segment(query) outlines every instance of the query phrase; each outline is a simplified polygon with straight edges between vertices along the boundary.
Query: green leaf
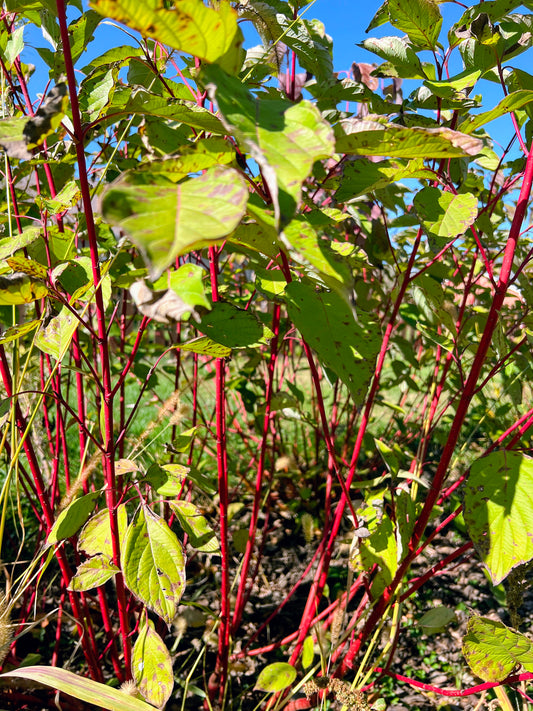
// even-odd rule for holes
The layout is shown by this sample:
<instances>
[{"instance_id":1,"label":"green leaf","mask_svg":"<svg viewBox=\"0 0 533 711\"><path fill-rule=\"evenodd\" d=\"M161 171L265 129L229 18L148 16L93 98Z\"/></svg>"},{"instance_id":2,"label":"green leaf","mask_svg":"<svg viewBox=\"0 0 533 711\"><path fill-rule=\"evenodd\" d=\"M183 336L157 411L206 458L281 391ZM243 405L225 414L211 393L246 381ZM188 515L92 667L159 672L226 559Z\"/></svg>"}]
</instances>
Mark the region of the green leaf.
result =
<instances>
[{"instance_id":1,"label":"green leaf","mask_svg":"<svg viewBox=\"0 0 533 711\"><path fill-rule=\"evenodd\" d=\"M465 90L473 88L483 72L478 69L473 71L469 69L447 80L434 81L428 80L424 81L424 85L429 88L434 95L444 99L449 98L453 98L466 99ZM462 124L461 129L465 128Z\"/></svg>"},{"instance_id":2,"label":"green leaf","mask_svg":"<svg viewBox=\"0 0 533 711\"><path fill-rule=\"evenodd\" d=\"M0 344L3 344L14 341L30 333L38 327L41 321L38 319L15 325L4 330L0 328Z\"/></svg>"},{"instance_id":3,"label":"green leaf","mask_svg":"<svg viewBox=\"0 0 533 711\"><path fill-rule=\"evenodd\" d=\"M231 356L231 348L217 343L207 336L202 336L185 343L180 344L174 347L187 351L203 355L207 355L218 358L225 358Z\"/></svg>"},{"instance_id":4,"label":"green leaf","mask_svg":"<svg viewBox=\"0 0 533 711\"><path fill-rule=\"evenodd\" d=\"M58 515L47 537L47 544L52 545L72 536L77 532L88 519L101 492L96 490L75 500L62 511Z\"/></svg>"},{"instance_id":5,"label":"green leaf","mask_svg":"<svg viewBox=\"0 0 533 711\"><path fill-rule=\"evenodd\" d=\"M199 172L217 165L226 165L234 161L236 155L234 147L226 139L217 137L202 139L191 145L187 145L181 148L177 156L166 160L152 161L142 164L135 170L139 172L145 171L152 175L162 175L173 182L177 182L191 173Z\"/></svg>"},{"instance_id":6,"label":"green leaf","mask_svg":"<svg viewBox=\"0 0 533 711\"><path fill-rule=\"evenodd\" d=\"M63 307L58 315L52 318L47 322L42 322L40 328L35 337L35 345L42 351L50 355L57 360L61 360L66 354L75 332L79 325L79 321L75 314L66 307Z\"/></svg>"},{"instance_id":7,"label":"green leaf","mask_svg":"<svg viewBox=\"0 0 533 711\"><path fill-rule=\"evenodd\" d=\"M83 81L80 87L79 98L79 105L86 121L91 122L96 121L105 115L114 95L115 90L117 86L119 69L118 67L113 67L105 72L99 69L96 70Z\"/></svg>"},{"instance_id":8,"label":"green leaf","mask_svg":"<svg viewBox=\"0 0 533 711\"><path fill-rule=\"evenodd\" d=\"M414 207L424 229L434 244L435 249L439 249L451 238L464 234L475 221L478 213L477 205L478 201L476 196L470 193L454 194L450 192L445 192L437 188L427 187L418 192L415 196L413 202Z\"/></svg>"},{"instance_id":9,"label":"green leaf","mask_svg":"<svg viewBox=\"0 0 533 711\"><path fill-rule=\"evenodd\" d=\"M397 76L406 79L426 79L427 77L420 60L406 37L401 37L392 36L380 38L369 38L363 41L361 45L363 48L375 54L381 58L389 62L394 68Z\"/></svg>"},{"instance_id":10,"label":"green leaf","mask_svg":"<svg viewBox=\"0 0 533 711\"><path fill-rule=\"evenodd\" d=\"M314 643L312 635L309 635L304 641L302 649L302 668L307 669L312 665L314 657Z\"/></svg>"},{"instance_id":11,"label":"green leaf","mask_svg":"<svg viewBox=\"0 0 533 711\"><path fill-rule=\"evenodd\" d=\"M100 67L113 65L122 66L129 63L129 60L133 57L143 57L145 52L139 47L134 47L130 45L121 45L123 46L113 47L109 49L101 55L91 60L89 64L82 68L82 72L87 76Z\"/></svg>"},{"instance_id":12,"label":"green leaf","mask_svg":"<svg viewBox=\"0 0 533 711\"><path fill-rule=\"evenodd\" d=\"M346 384L357 405L364 401L369 384L374 372L374 365L381 341L380 326L362 311L355 318L352 310L343 298L334 292L317 293L313 287L300 282L292 282L286 286L287 309L292 320L310 346L317 352L319 359L326 367L330 368Z\"/></svg>"},{"instance_id":13,"label":"green leaf","mask_svg":"<svg viewBox=\"0 0 533 711\"><path fill-rule=\"evenodd\" d=\"M190 502L178 500L170 502L170 506L178 518L182 527L189 537L190 544L199 551L213 553L219 552L220 548L215 532L208 523L206 519L195 505Z\"/></svg>"},{"instance_id":14,"label":"green leaf","mask_svg":"<svg viewBox=\"0 0 533 711\"><path fill-rule=\"evenodd\" d=\"M220 4L217 10L205 6L202 0L174 0L172 7L167 9L160 0L145 0L141 3L136 0L92 0L91 5L102 15L113 19L126 25L131 30L135 30L145 37L149 37L173 48L192 55L208 62L217 62L228 71L235 72L241 67L240 49L244 38L237 24L237 14L230 4L225 2Z\"/></svg>"},{"instance_id":15,"label":"green leaf","mask_svg":"<svg viewBox=\"0 0 533 711\"><path fill-rule=\"evenodd\" d=\"M6 62L10 65L12 64L22 51L24 47L24 40L23 38L24 26L22 25L16 29L11 31L3 54Z\"/></svg>"},{"instance_id":16,"label":"green leaf","mask_svg":"<svg viewBox=\"0 0 533 711\"><path fill-rule=\"evenodd\" d=\"M263 337L263 328L253 313L238 308L226 302L215 302L211 311L203 316L197 327L200 331L218 343L229 348L237 348L250 346L255 344Z\"/></svg>"},{"instance_id":17,"label":"green leaf","mask_svg":"<svg viewBox=\"0 0 533 711\"><path fill-rule=\"evenodd\" d=\"M435 49L442 24L442 18L437 0L387 0L390 23L395 27L408 35L412 43L424 49Z\"/></svg>"},{"instance_id":18,"label":"green leaf","mask_svg":"<svg viewBox=\"0 0 533 711\"><path fill-rule=\"evenodd\" d=\"M79 535L78 540L78 545L79 549L84 551L87 555L92 556L101 554L111 560L113 554L111 528L109 517L109 510L105 508L93 515L86 523ZM126 506L122 504L117 507L117 516L120 542L124 540L128 524L127 517Z\"/></svg>"},{"instance_id":19,"label":"green leaf","mask_svg":"<svg viewBox=\"0 0 533 711\"><path fill-rule=\"evenodd\" d=\"M441 605L427 611L420 619L418 623L423 629L426 634L434 634L443 631L450 623L456 619L455 612L447 607Z\"/></svg>"},{"instance_id":20,"label":"green leaf","mask_svg":"<svg viewBox=\"0 0 533 711\"><path fill-rule=\"evenodd\" d=\"M256 682L254 689L267 692L278 692L290 686L296 678L297 674L296 670L291 664L280 662L269 664L261 671Z\"/></svg>"},{"instance_id":21,"label":"green leaf","mask_svg":"<svg viewBox=\"0 0 533 711\"><path fill-rule=\"evenodd\" d=\"M71 48L72 59L75 64L86 49L88 44L93 38L93 33L96 28L102 19L101 14L91 10L86 11L80 17L71 22L68 27L69 40Z\"/></svg>"},{"instance_id":22,"label":"green leaf","mask_svg":"<svg viewBox=\"0 0 533 711\"><path fill-rule=\"evenodd\" d=\"M144 254L151 270L151 278L156 279L177 257L194 249L199 249L221 239L234 230L245 212L248 195L246 184L237 171L226 167L214 167L199 177L191 178L177 185L157 184L145 185L136 183L131 175L123 176L105 191L102 202L103 215L108 222L123 229Z\"/></svg>"},{"instance_id":23,"label":"green leaf","mask_svg":"<svg viewBox=\"0 0 533 711\"><path fill-rule=\"evenodd\" d=\"M115 122L117 115L135 115L165 118L175 122L183 123L191 128L203 130L217 134L224 134L224 128L219 118L207 109L197 105L190 101L185 101L179 98L160 96L140 87L136 88L116 86L111 100L102 114L103 119L108 113Z\"/></svg>"},{"instance_id":24,"label":"green leaf","mask_svg":"<svg viewBox=\"0 0 533 711\"><path fill-rule=\"evenodd\" d=\"M393 124L388 124L370 120L347 119L340 122L335 128L337 152L359 155L369 155L410 158L454 158L478 154L483 148L482 141L471 136L444 127L434 128L414 127L408 128Z\"/></svg>"},{"instance_id":25,"label":"green leaf","mask_svg":"<svg viewBox=\"0 0 533 711\"><path fill-rule=\"evenodd\" d=\"M48 288L42 281L33 279L24 273L16 270L13 274L0 275L0 306L5 305L17 305L30 303L42 298L48 294Z\"/></svg>"},{"instance_id":26,"label":"green leaf","mask_svg":"<svg viewBox=\"0 0 533 711\"><path fill-rule=\"evenodd\" d=\"M471 467L465 490L464 517L468 532L481 558L489 572L494 585L498 584L507 577L511 570L533 558L533 465L533 459L517 452L497 451L475 461Z\"/></svg>"},{"instance_id":27,"label":"green leaf","mask_svg":"<svg viewBox=\"0 0 533 711\"><path fill-rule=\"evenodd\" d=\"M533 643L525 636L506 627L503 623L484 617L475 617L469 619L466 634L463 639L463 654L473 673L484 681L489 682L501 682L514 670L517 665L521 665L525 671L533 672Z\"/></svg>"},{"instance_id":28,"label":"green leaf","mask_svg":"<svg viewBox=\"0 0 533 711\"><path fill-rule=\"evenodd\" d=\"M215 65L204 68L203 76L210 95L217 103L227 130L233 133L246 147L253 159L260 165L274 203L277 220L282 216L285 221L291 217L300 201L301 187L316 160L329 157L334 151L332 129L321 116L316 106L305 100L295 105L287 101L257 98L236 78L228 76Z\"/></svg>"},{"instance_id":29,"label":"green leaf","mask_svg":"<svg viewBox=\"0 0 533 711\"><path fill-rule=\"evenodd\" d=\"M318 20L308 20L300 16L294 18L292 8L285 2L277 0L266 2L262 0L249 0L239 5L239 16L254 23L265 47L261 49L261 60L264 64L268 59L270 48L278 46L279 41L294 51L301 66L318 78L327 81L331 80L333 69L332 39L326 34L323 23ZM274 54L274 65L277 59Z\"/></svg>"},{"instance_id":30,"label":"green leaf","mask_svg":"<svg viewBox=\"0 0 533 711\"><path fill-rule=\"evenodd\" d=\"M170 697L172 693L174 682L171 657L163 640L155 631L153 622L149 618L141 628L132 653L132 669L136 686L146 700L158 708L163 708Z\"/></svg>"},{"instance_id":31,"label":"green leaf","mask_svg":"<svg viewBox=\"0 0 533 711\"><path fill-rule=\"evenodd\" d=\"M122 691L77 675L73 673L57 667L29 666L1 674L0 678L23 678L39 684L43 684L89 704L93 704L97 699L98 706L109 711L153 711L153 706L126 694Z\"/></svg>"},{"instance_id":32,"label":"green leaf","mask_svg":"<svg viewBox=\"0 0 533 711\"><path fill-rule=\"evenodd\" d=\"M460 127L462 132L469 134L486 124L512 111L523 108L524 106L533 102L533 91L529 90L518 90L509 94L497 104L495 108L474 117L470 117L462 123Z\"/></svg>"},{"instance_id":33,"label":"green leaf","mask_svg":"<svg viewBox=\"0 0 533 711\"><path fill-rule=\"evenodd\" d=\"M241 223L233 233L228 237L228 241L232 243L261 253L274 259L276 258L280 251L281 245L278 241L276 231L262 226L255 223Z\"/></svg>"},{"instance_id":34,"label":"green leaf","mask_svg":"<svg viewBox=\"0 0 533 711\"><path fill-rule=\"evenodd\" d=\"M335 194L337 201L342 202L371 192L407 178L434 178L434 172L424 167L422 159L415 159L405 162L398 160L383 160L376 163L362 157L360 159L344 164L343 173L340 185Z\"/></svg>"},{"instance_id":35,"label":"green leaf","mask_svg":"<svg viewBox=\"0 0 533 711\"><path fill-rule=\"evenodd\" d=\"M352 273L347 261L331 249L330 242L327 238L320 236L309 221L306 216L296 216L284 229L282 235L286 244L296 253L291 255L297 262L310 264L316 269L328 285L338 290L342 291L352 283Z\"/></svg>"},{"instance_id":36,"label":"green leaf","mask_svg":"<svg viewBox=\"0 0 533 711\"><path fill-rule=\"evenodd\" d=\"M153 285L155 289L170 289L178 295L183 302L192 306L202 306L210 310L211 305L205 293L203 279L206 275L206 270L195 264L187 263L182 265L168 275L164 275Z\"/></svg>"},{"instance_id":37,"label":"green leaf","mask_svg":"<svg viewBox=\"0 0 533 711\"><path fill-rule=\"evenodd\" d=\"M69 208L74 206L81 198L81 190L76 181L73 180L66 183L53 199L39 198L36 201L39 206L48 211L49 215L55 215L63 212Z\"/></svg>"},{"instance_id":38,"label":"green leaf","mask_svg":"<svg viewBox=\"0 0 533 711\"><path fill-rule=\"evenodd\" d=\"M159 518L148 507L142 507L127 531L122 558L122 566L126 585L137 598L170 625L176 615L177 607L185 589L185 557L181 544L164 520Z\"/></svg>"},{"instance_id":39,"label":"green leaf","mask_svg":"<svg viewBox=\"0 0 533 711\"><path fill-rule=\"evenodd\" d=\"M183 490L184 482L190 472L190 468L184 465L179 464L161 465L154 463L148 469L144 480L149 483L158 494L165 497L178 496Z\"/></svg>"},{"instance_id":40,"label":"green leaf","mask_svg":"<svg viewBox=\"0 0 533 711\"><path fill-rule=\"evenodd\" d=\"M99 587L113 577L120 569L112 564L108 556L102 555L97 555L83 562L79 565L75 574L72 578L67 589L77 591L84 591Z\"/></svg>"}]
</instances>

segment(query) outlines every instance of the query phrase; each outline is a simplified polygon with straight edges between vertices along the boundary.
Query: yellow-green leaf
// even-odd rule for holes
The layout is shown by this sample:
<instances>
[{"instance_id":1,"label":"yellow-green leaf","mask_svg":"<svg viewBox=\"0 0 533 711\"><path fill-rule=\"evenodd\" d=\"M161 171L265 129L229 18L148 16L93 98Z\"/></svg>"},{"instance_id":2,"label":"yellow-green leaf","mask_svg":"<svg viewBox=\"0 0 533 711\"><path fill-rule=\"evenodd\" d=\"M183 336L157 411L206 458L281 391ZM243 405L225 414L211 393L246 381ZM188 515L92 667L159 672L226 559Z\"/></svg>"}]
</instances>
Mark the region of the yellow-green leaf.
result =
<instances>
[{"instance_id":1,"label":"yellow-green leaf","mask_svg":"<svg viewBox=\"0 0 533 711\"><path fill-rule=\"evenodd\" d=\"M148 507L143 507L127 530L122 562L122 566L126 584L132 593L150 609L169 624L176 615L177 607L185 589L185 555L180 542L164 520L158 517Z\"/></svg>"},{"instance_id":2,"label":"yellow-green leaf","mask_svg":"<svg viewBox=\"0 0 533 711\"><path fill-rule=\"evenodd\" d=\"M132 669L136 685L143 696L148 702L159 708L163 708L172 693L174 682L171 658L169 652L162 639L157 633L151 620L147 620L146 624L141 628L133 649L132 660Z\"/></svg>"}]
</instances>

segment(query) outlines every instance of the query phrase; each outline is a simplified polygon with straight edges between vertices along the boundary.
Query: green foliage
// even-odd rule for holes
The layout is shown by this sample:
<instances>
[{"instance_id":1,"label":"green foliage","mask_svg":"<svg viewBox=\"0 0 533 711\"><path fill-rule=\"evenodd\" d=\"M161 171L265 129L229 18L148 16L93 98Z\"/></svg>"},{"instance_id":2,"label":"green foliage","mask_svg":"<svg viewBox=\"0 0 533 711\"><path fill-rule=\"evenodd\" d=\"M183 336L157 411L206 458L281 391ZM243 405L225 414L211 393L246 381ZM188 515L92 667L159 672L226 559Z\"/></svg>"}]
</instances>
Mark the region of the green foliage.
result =
<instances>
[{"instance_id":1,"label":"green foliage","mask_svg":"<svg viewBox=\"0 0 533 711\"><path fill-rule=\"evenodd\" d=\"M81 3L9 2L0 38L3 95L0 141L3 153L0 265L0 543L10 589L0 601L0 646L9 674L117 711L202 703L209 708L253 708L269 693L269 708L332 702L366 711L365 686L389 684L373 670L390 669L411 620L413 635L446 634L462 601L428 602L408 618L401 607L474 545L495 586L510 575L509 607L518 621L518 568L531 560L531 434L532 238L527 228L532 169L533 77L514 61L531 47L531 3L500 0L469 6L453 26L437 0L385 0L367 30L389 23L389 37L367 37L360 45L382 64L354 63L347 79L334 72L332 39L303 3L259 0L95 0L86 12ZM485 682L503 683L518 665L530 671L531 645L525 636L487 618L470 619L463 647L467 664ZM12 636L10 619L39 639L46 667L28 666ZM103 22L121 23L125 38L114 47L101 47ZM29 28L48 46L36 45L40 74L27 64ZM252 23L262 44L244 50L244 23ZM51 618L48 629L33 618L36 609ZM65 619L74 620L77 638L65 634ZM412 92L404 98L401 79L410 79ZM459 540L446 535L455 519ZM44 70L51 84L35 87ZM420 647L433 666L437 656ZM421 664L415 675L427 684Z\"/></svg>"}]
</instances>

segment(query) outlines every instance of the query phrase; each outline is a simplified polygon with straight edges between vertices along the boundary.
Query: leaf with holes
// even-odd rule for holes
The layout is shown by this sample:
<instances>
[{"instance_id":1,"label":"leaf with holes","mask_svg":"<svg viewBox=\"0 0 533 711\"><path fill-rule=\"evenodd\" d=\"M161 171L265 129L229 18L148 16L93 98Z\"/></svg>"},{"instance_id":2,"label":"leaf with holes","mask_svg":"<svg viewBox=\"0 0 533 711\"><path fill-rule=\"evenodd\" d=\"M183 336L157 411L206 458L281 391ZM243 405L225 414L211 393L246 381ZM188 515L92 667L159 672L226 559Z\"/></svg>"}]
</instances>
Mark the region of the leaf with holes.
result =
<instances>
[{"instance_id":1,"label":"leaf with holes","mask_svg":"<svg viewBox=\"0 0 533 711\"><path fill-rule=\"evenodd\" d=\"M170 624L176 615L177 607L185 589L185 555L180 542L164 520L158 517L148 507L143 507L127 529L122 560L122 564L125 582L132 593L151 610Z\"/></svg>"},{"instance_id":2,"label":"leaf with holes","mask_svg":"<svg viewBox=\"0 0 533 711\"><path fill-rule=\"evenodd\" d=\"M514 568L533 559L533 458L517 452L497 451L479 459L472 464L465 489L464 508L464 517L468 532L495 585L501 583Z\"/></svg>"},{"instance_id":3,"label":"leaf with holes","mask_svg":"<svg viewBox=\"0 0 533 711\"><path fill-rule=\"evenodd\" d=\"M431 50L435 49L443 21L437 0L388 0L387 5L391 24L396 28L406 33L413 44L421 48Z\"/></svg>"}]
</instances>

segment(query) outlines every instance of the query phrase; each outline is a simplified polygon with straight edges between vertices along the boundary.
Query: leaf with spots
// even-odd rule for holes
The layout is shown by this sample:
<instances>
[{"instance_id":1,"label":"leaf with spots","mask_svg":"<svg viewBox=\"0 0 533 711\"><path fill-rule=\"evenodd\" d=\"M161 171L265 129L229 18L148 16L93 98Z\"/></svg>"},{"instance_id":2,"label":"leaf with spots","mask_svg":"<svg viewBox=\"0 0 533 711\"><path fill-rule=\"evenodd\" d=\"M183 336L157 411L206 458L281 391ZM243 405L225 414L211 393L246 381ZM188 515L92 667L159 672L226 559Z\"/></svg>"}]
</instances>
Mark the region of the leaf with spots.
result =
<instances>
[{"instance_id":1,"label":"leaf with spots","mask_svg":"<svg viewBox=\"0 0 533 711\"><path fill-rule=\"evenodd\" d=\"M178 605L184 592L186 582L185 573L185 555L181 544L166 522L157 516L148 507L142 507L127 530L122 558L122 566L126 585L137 598L170 625L176 614Z\"/></svg>"},{"instance_id":2,"label":"leaf with spots","mask_svg":"<svg viewBox=\"0 0 533 711\"><path fill-rule=\"evenodd\" d=\"M331 369L346 384L357 405L362 403L374 371L374 365L381 342L380 326L366 313L362 310L355 315L347 302L335 292L327 292L317 293L313 287L301 282L292 282L286 286L287 307L291 318L305 339L316 352L322 364Z\"/></svg>"},{"instance_id":3,"label":"leaf with spots","mask_svg":"<svg viewBox=\"0 0 533 711\"><path fill-rule=\"evenodd\" d=\"M243 178L232 168L218 166L208 170L201 176L188 179L176 185L149 179L143 174L128 173L109 187L103 196L102 207L104 218L110 223L124 230L133 242L143 253L151 269L151 279L155 280L177 257L195 249L199 249L220 240L232 232L239 223L245 212L249 193Z\"/></svg>"},{"instance_id":4,"label":"leaf with spots","mask_svg":"<svg viewBox=\"0 0 533 711\"><path fill-rule=\"evenodd\" d=\"M465 489L464 510L464 518L470 536L495 585L501 583L514 568L533 559L533 458L517 452L497 451L475 461L471 467Z\"/></svg>"},{"instance_id":5,"label":"leaf with spots","mask_svg":"<svg viewBox=\"0 0 533 711\"><path fill-rule=\"evenodd\" d=\"M483 617L475 616L468 621L467 632L463 639L463 654L473 673L484 681L489 682L501 682L518 666L522 666L526 672L533 672L533 643L524 635L510 629L499 621Z\"/></svg>"},{"instance_id":6,"label":"leaf with spots","mask_svg":"<svg viewBox=\"0 0 533 711\"><path fill-rule=\"evenodd\" d=\"M406 127L380 120L349 118L340 122L335 126L336 152L356 155L430 159L439 158L455 158L478 154L483 148L483 142L479 139L445 127L432 128L420 127Z\"/></svg>"},{"instance_id":7,"label":"leaf with spots","mask_svg":"<svg viewBox=\"0 0 533 711\"><path fill-rule=\"evenodd\" d=\"M435 49L443 21L437 0L387 0L390 23L397 29L406 33L413 44L424 49Z\"/></svg>"},{"instance_id":8,"label":"leaf with spots","mask_svg":"<svg viewBox=\"0 0 533 711\"><path fill-rule=\"evenodd\" d=\"M162 639L156 632L152 621L147 619L146 624L141 628L133 649L132 658L132 667L135 683L144 698L150 703L159 708L163 708L172 693L174 682L171 658L169 652Z\"/></svg>"},{"instance_id":9,"label":"leaf with spots","mask_svg":"<svg viewBox=\"0 0 533 711\"><path fill-rule=\"evenodd\" d=\"M145 37L149 37L161 43L209 62L217 62L228 71L237 71L242 63L240 52L243 39L242 33L237 23L238 15L229 3L220 3L218 9L209 8L200 0L174 0L168 8L162 0L97 0L92 0L91 5L102 15L127 25L130 30L135 30Z\"/></svg>"},{"instance_id":10,"label":"leaf with spots","mask_svg":"<svg viewBox=\"0 0 533 711\"><path fill-rule=\"evenodd\" d=\"M120 569L113 565L108 557L104 555L97 555L81 563L71 580L68 587L69 590L80 591L90 590L98 587L102 585L114 576Z\"/></svg>"},{"instance_id":11,"label":"leaf with spots","mask_svg":"<svg viewBox=\"0 0 533 711\"><path fill-rule=\"evenodd\" d=\"M263 336L263 326L252 312L241 309L231 304L221 301L213 304L213 309L203 316L196 328L217 343L230 348L237 348L250 346L257 343Z\"/></svg>"},{"instance_id":12,"label":"leaf with spots","mask_svg":"<svg viewBox=\"0 0 533 711\"><path fill-rule=\"evenodd\" d=\"M79 535L78 540L78 547L90 556L101 554L111 559L113 555L111 529L109 514L109 509L105 508L99 511L88 520ZM120 541L124 540L124 536L126 532L128 523L127 518L126 506L122 504L117 507L117 516L119 535Z\"/></svg>"}]
</instances>

